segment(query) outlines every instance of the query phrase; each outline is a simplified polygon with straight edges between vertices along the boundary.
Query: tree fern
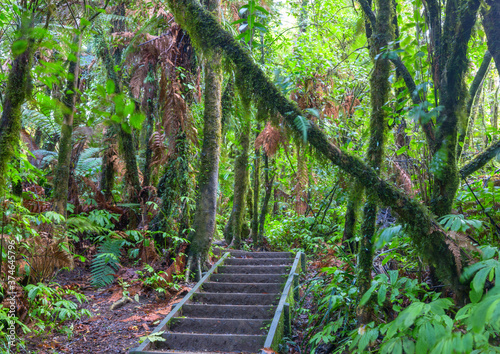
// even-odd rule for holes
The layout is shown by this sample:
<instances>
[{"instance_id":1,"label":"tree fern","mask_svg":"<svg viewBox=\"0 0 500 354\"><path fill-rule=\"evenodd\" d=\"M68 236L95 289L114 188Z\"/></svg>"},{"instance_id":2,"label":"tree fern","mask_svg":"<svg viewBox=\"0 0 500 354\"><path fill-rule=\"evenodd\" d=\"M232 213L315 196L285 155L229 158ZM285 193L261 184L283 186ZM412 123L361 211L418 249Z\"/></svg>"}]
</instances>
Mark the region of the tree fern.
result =
<instances>
[{"instance_id":1,"label":"tree fern","mask_svg":"<svg viewBox=\"0 0 500 354\"><path fill-rule=\"evenodd\" d=\"M86 175L90 173L95 174L101 166L102 162L102 158L98 157L93 157L96 155L103 149L99 147L97 148L88 148L84 150L81 154L76 167L75 172L76 175Z\"/></svg>"},{"instance_id":2,"label":"tree fern","mask_svg":"<svg viewBox=\"0 0 500 354\"><path fill-rule=\"evenodd\" d=\"M99 251L92 263L91 268L92 279L91 282L94 287L102 287L108 285L113 282L115 272L119 266L119 259L121 255L121 251L124 241L123 239L106 239L99 247Z\"/></svg>"}]
</instances>

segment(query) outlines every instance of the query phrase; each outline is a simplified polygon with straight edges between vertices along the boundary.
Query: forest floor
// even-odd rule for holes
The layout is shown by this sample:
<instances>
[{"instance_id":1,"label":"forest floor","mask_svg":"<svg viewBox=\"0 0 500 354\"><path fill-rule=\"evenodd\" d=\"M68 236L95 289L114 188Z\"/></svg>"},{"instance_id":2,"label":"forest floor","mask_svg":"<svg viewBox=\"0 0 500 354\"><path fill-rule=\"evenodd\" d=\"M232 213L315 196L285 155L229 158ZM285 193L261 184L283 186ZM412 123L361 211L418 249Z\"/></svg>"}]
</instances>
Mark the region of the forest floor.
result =
<instances>
[{"instance_id":1,"label":"forest floor","mask_svg":"<svg viewBox=\"0 0 500 354\"><path fill-rule=\"evenodd\" d=\"M132 348L138 346L140 337L150 334L160 322L182 298L194 284L184 284L178 291L163 296L151 290L145 290L140 286L127 288L132 299L137 298L139 302L135 300L116 307L116 303L123 298L123 287L115 283L107 287L99 289L92 287L90 282L91 276L89 268L84 266L78 266L72 271L63 271L53 280L63 287L80 291L86 295L88 301L81 304L80 308L88 309L92 313L92 317L85 316L78 320L66 322L65 326L73 329L68 334L55 331L36 336L29 334L24 337L26 348L20 352L41 354L56 353L126 353ZM125 281L132 281L137 278L137 272L140 268L125 267L120 269L117 275ZM114 303L116 308L111 309Z\"/></svg>"},{"instance_id":2,"label":"forest floor","mask_svg":"<svg viewBox=\"0 0 500 354\"><path fill-rule=\"evenodd\" d=\"M90 269L88 262L84 263L77 262L73 271L61 271L54 280L62 287L81 292L87 297L87 301L81 304L80 308L88 309L92 313L92 317L84 316L78 320L65 322L66 331L56 330L35 335L31 332L23 337L26 347L19 352L24 353L50 354L57 353L127 353L132 348L138 346L140 338L151 333L161 321L192 287L196 283L182 284L180 289L176 291L172 290L164 296L150 289L146 289L139 283L133 283L137 278L137 272L143 269L140 267L126 266L119 269L116 278L121 280L103 288L97 289L92 286ZM289 339L285 349L287 353L292 354L300 353L304 336L303 332L307 330L307 314L296 315L293 321L293 338ZM126 288L132 301L117 307L123 296L124 284L137 284ZM303 306L314 310L313 298L309 296L302 302ZM304 275L305 279L310 276L309 271Z\"/></svg>"}]
</instances>

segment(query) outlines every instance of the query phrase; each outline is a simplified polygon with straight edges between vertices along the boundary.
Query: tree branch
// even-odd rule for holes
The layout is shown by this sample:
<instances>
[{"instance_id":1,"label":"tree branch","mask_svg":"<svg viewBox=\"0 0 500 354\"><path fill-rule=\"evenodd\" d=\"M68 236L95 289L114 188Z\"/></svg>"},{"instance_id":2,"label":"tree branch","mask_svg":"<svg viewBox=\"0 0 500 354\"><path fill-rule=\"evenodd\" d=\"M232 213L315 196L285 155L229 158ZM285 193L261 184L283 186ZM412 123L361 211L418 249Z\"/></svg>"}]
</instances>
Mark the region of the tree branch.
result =
<instances>
[{"instance_id":1,"label":"tree branch","mask_svg":"<svg viewBox=\"0 0 500 354\"><path fill-rule=\"evenodd\" d=\"M415 84L414 80L406 66L404 64L399 56L398 56L390 61L395 65L397 71L404 81L408 90L413 103L413 104L417 105L423 102L420 97ZM430 151L434 152L435 144L434 124L431 119L430 121L422 125L423 130L426 137L426 140L430 150Z\"/></svg>"},{"instance_id":2,"label":"tree branch","mask_svg":"<svg viewBox=\"0 0 500 354\"><path fill-rule=\"evenodd\" d=\"M481 65L469 89L469 98L467 102L466 110L465 121L461 127L459 127L459 135L457 149L457 158L459 159L461 155L462 151L462 146L464 142L468 132L468 126L471 120L470 116L472 109L473 104L478 90L488 70L488 68L492 58L492 56L489 51L486 51L483 58Z\"/></svg>"},{"instance_id":3,"label":"tree branch","mask_svg":"<svg viewBox=\"0 0 500 354\"><path fill-rule=\"evenodd\" d=\"M368 1L366 0L358 0L370 24L371 28L375 28L376 24L376 18L375 14L372 9Z\"/></svg>"},{"instance_id":4,"label":"tree branch","mask_svg":"<svg viewBox=\"0 0 500 354\"><path fill-rule=\"evenodd\" d=\"M295 103L288 100L265 75L263 71L256 65L247 51L226 31L217 23L216 19L203 9L196 0L168 0L169 5L178 23L186 30L197 45L205 52L211 52L215 49L221 49L226 57L231 60L245 82L245 94L257 101L265 104L270 110L281 113L288 125L299 136L307 132L308 141L319 152L334 164L355 177L368 189L375 193L382 203L391 207L398 215L400 220L405 223L413 241L423 258L435 266L441 280L463 295L463 287L459 280L459 270L462 266L459 255L456 259L453 254L460 254L460 249L455 242L441 227L429 213L425 207L378 176L375 171L357 158L346 153L329 141L323 132L313 123L297 118L304 116Z\"/></svg>"},{"instance_id":5,"label":"tree branch","mask_svg":"<svg viewBox=\"0 0 500 354\"><path fill-rule=\"evenodd\" d=\"M469 162L463 167L459 171L461 176L465 178L481 168L494 157L500 152L500 140L496 140L487 148L484 151L477 155Z\"/></svg>"}]
</instances>

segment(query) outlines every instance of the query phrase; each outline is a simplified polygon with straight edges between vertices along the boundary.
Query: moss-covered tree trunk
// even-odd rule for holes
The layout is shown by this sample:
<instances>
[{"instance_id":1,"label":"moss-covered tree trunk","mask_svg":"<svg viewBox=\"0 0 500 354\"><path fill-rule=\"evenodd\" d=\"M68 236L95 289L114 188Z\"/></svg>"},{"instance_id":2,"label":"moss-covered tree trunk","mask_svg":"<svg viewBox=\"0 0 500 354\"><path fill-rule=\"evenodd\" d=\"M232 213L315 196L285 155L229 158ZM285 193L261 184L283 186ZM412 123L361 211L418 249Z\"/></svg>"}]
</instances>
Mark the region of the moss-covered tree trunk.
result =
<instances>
[{"instance_id":1,"label":"moss-covered tree trunk","mask_svg":"<svg viewBox=\"0 0 500 354\"><path fill-rule=\"evenodd\" d=\"M264 181L265 193L261 208L261 211L259 217L259 227L257 241L258 246L262 246L264 242L265 228L265 221L268 211L268 207L272 192L273 186L274 174L270 180L269 175L269 159L267 154L263 151L264 165Z\"/></svg>"},{"instance_id":2,"label":"moss-covered tree trunk","mask_svg":"<svg viewBox=\"0 0 500 354\"><path fill-rule=\"evenodd\" d=\"M67 212L68 190L70 175L70 168L72 149L72 141L73 121L75 109L76 95L76 91L79 74L79 61L81 45L81 33L74 36L72 45L73 47L72 60L69 60L68 74L66 86L66 90L63 97L63 120L61 128L61 138L59 142L59 148L58 163L56 168L54 184L54 210L66 217Z\"/></svg>"},{"instance_id":3,"label":"moss-covered tree trunk","mask_svg":"<svg viewBox=\"0 0 500 354\"><path fill-rule=\"evenodd\" d=\"M160 231L163 233L155 233L154 237L157 244L166 249L171 248L171 236L177 235L185 237L184 230L188 228L189 215L188 215L186 202L181 202L181 198L188 195L189 184L189 144L185 132L179 132L176 138L174 156L168 160L165 171L158 184L158 194L161 199L161 204L160 211L151 222L150 227L150 231ZM175 220L177 224L171 221Z\"/></svg>"},{"instance_id":4,"label":"moss-covered tree trunk","mask_svg":"<svg viewBox=\"0 0 500 354\"><path fill-rule=\"evenodd\" d=\"M495 62L497 70L500 75L500 28L499 24L500 14L500 1L496 0L488 0L485 2L489 5L489 9L482 7L483 25L487 39L488 48Z\"/></svg>"},{"instance_id":5,"label":"moss-covered tree trunk","mask_svg":"<svg viewBox=\"0 0 500 354\"><path fill-rule=\"evenodd\" d=\"M458 127L462 124L467 124L467 117L464 117L466 92L465 83L465 76L468 67L467 52L472 29L475 23L480 2L478 0L467 2L451 1L447 3L446 16L444 23L438 58L441 76L436 84L439 88L440 104L443 108L437 117L436 146L431 168L434 179L434 185L432 198L430 204L432 212L439 217L451 213L453 203L459 184L457 151L458 135Z\"/></svg>"},{"instance_id":6,"label":"moss-covered tree trunk","mask_svg":"<svg viewBox=\"0 0 500 354\"><path fill-rule=\"evenodd\" d=\"M154 127L154 113L155 99L157 96L158 86L154 77L154 72L156 69L150 62L148 74L144 88L144 95L142 104L146 117L146 127L143 140L142 145L145 150L145 159L143 171L143 187L151 185L151 173L152 151L149 141L153 133Z\"/></svg>"},{"instance_id":7,"label":"moss-covered tree trunk","mask_svg":"<svg viewBox=\"0 0 500 354\"><path fill-rule=\"evenodd\" d=\"M324 133L313 122L307 122L305 129L307 141L320 153L340 168L356 178L368 189L374 192L383 204L391 207L401 222L405 223L407 231L418 251L424 260L434 265L441 280L455 290L460 297L464 295L464 287L459 280L460 269L463 265L458 246L451 235L447 234L424 206L393 186L382 178L371 168L357 158L348 154L328 140ZM300 137L304 137L304 122L296 117L304 115L295 104L287 99L266 76L262 70L256 65L250 56L234 38L231 34L223 30L214 17L209 14L194 0L168 0L169 5L178 23L187 30L193 40L199 45L201 50L208 52L219 50L230 59L248 87L247 94L253 97L272 111L278 112L283 116L286 123Z\"/></svg>"},{"instance_id":8,"label":"moss-covered tree trunk","mask_svg":"<svg viewBox=\"0 0 500 354\"><path fill-rule=\"evenodd\" d=\"M259 228L259 208L260 186L260 149L255 149L254 163L253 174L253 208L251 229L251 233L253 241L256 246L259 246L258 230ZM260 124L258 124L255 136L256 138L260 132L261 128Z\"/></svg>"},{"instance_id":9,"label":"moss-covered tree trunk","mask_svg":"<svg viewBox=\"0 0 500 354\"><path fill-rule=\"evenodd\" d=\"M356 254L357 248L355 238L355 234L356 224L358 217L360 207L363 197L363 193L364 187L356 180L352 180L350 184L350 191L346 208L344 227L343 236L343 242L344 246L350 250L351 254Z\"/></svg>"},{"instance_id":10,"label":"moss-covered tree trunk","mask_svg":"<svg viewBox=\"0 0 500 354\"><path fill-rule=\"evenodd\" d=\"M221 50L215 47L210 53L210 57L205 63L204 119L203 140L197 184L196 208L192 225L193 231L189 235L190 246L188 251L190 268L201 270L207 260L209 250L215 227L220 148L221 134L221 84L222 80L221 59ZM216 21L220 23L221 13L219 0L205 0L205 5Z\"/></svg>"},{"instance_id":11,"label":"moss-covered tree trunk","mask_svg":"<svg viewBox=\"0 0 500 354\"><path fill-rule=\"evenodd\" d=\"M134 143L133 133L129 133L124 130L121 125L113 124L113 126L109 127L105 138L109 144L115 134L117 135L121 153L125 163L125 177L126 187L128 194L128 201L135 203L138 202L138 197L141 187L138 172L138 168L136 156L136 147ZM121 86L121 78L114 69L114 65L121 62L121 55L113 59L110 51L105 41L101 39L98 49L98 54L103 62L105 67L108 79L114 81L115 90L114 94L120 94L122 91ZM109 199L111 192L114 181L114 167L111 161L112 154L105 151L104 154L101 181L101 188Z\"/></svg>"},{"instance_id":12,"label":"moss-covered tree trunk","mask_svg":"<svg viewBox=\"0 0 500 354\"><path fill-rule=\"evenodd\" d=\"M479 90L483 82L489 67L492 57L488 50L486 51L479 69L469 89L469 97L467 102L465 115L466 119L466 123L459 127L459 135L457 149L457 158L460 159L462 151L462 147L465 142L466 137L468 133L468 126L472 127L474 120L471 114L473 107L474 103L479 96L478 90Z\"/></svg>"},{"instance_id":13,"label":"moss-covered tree trunk","mask_svg":"<svg viewBox=\"0 0 500 354\"><path fill-rule=\"evenodd\" d=\"M0 122L0 190L5 186L7 173L7 164L9 164L15 154L15 150L19 145L19 138L21 127L21 106L26 99L30 88L30 74L33 62L34 46L34 42L29 36L29 31L33 26L33 22L31 19L23 18L20 30L22 34L20 38L14 43L13 48L20 48L19 43L24 43L25 47L23 51L19 53L14 52L12 66L8 76L7 86L3 103L3 109Z\"/></svg>"},{"instance_id":14,"label":"moss-covered tree trunk","mask_svg":"<svg viewBox=\"0 0 500 354\"><path fill-rule=\"evenodd\" d=\"M249 106L245 104L243 110L243 117L241 117L241 122L238 140L239 145L235 159L234 176L234 186L233 205L229 221L230 225L227 229L228 232L225 236L226 242L230 242L232 247L238 250L241 246L242 236L242 229L246 208L246 198L248 186L248 156L250 141L250 124Z\"/></svg>"},{"instance_id":15,"label":"moss-covered tree trunk","mask_svg":"<svg viewBox=\"0 0 500 354\"><path fill-rule=\"evenodd\" d=\"M367 154L367 162L379 176L384 154L385 136L387 128L387 113L384 107L388 100L390 85L389 80L390 68L390 61L386 56L378 55L381 51L392 40L394 32L393 25L393 6L391 0L376 0L377 12L376 23L372 37L372 48L375 55L375 63L370 82L371 104L370 131L370 139ZM371 273L373 266L373 239L375 232L378 199L374 191L366 188L366 202L364 206L364 215L361 227L361 237L359 245L358 260L359 273L357 278L360 297L371 287ZM357 313L359 323L363 325L370 323L374 315L372 305L368 303L358 307Z\"/></svg>"}]
</instances>

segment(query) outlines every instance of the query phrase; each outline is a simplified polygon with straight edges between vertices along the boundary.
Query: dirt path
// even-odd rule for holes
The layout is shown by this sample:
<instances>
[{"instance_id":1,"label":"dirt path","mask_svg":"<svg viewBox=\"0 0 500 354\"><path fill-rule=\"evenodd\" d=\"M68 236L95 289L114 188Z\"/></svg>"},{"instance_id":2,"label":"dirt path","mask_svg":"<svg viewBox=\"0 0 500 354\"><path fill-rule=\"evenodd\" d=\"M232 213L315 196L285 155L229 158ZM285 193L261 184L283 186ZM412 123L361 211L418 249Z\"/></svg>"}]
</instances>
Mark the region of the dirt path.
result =
<instances>
[{"instance_id":1,"label":"dirt path","mask_svg":"<svg viewBox=\"0 0 500 354\"><path fill-rule=\"evenodd\" d=\"M93 316L89 318L85 317L79 320L66 322L65 325L73 329L71 336L57 332L36 336L29 334L25 336L26 348L21 353L36 353L40 354L61 353L128 353L129 349L138 345L140 337L150 334L156 326L170 311L173 304L181 300L184 295L190 290L190 286L183 286L177 293L160 296L154 291L145 289L139 286L127 288L133 300L138 294L139 302L133 301L113 310L109 309L112 305L122 298L123 288L115 284L103 289L95 290L90 285L90 274L81 268L77 268L73 271L60 273L55 281L64 287L82 290L89 300L80 306L89 310ZM125 268L121 271L123 279L133 280L136 269L130 268Z\"/></svg>"}]
</instances>

